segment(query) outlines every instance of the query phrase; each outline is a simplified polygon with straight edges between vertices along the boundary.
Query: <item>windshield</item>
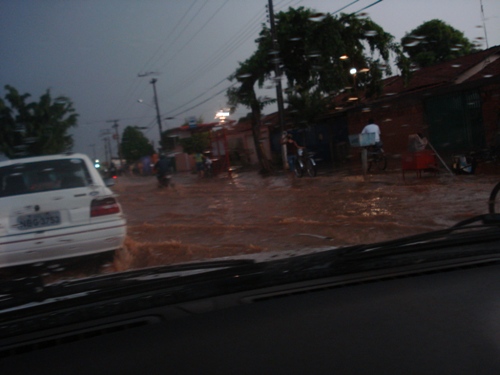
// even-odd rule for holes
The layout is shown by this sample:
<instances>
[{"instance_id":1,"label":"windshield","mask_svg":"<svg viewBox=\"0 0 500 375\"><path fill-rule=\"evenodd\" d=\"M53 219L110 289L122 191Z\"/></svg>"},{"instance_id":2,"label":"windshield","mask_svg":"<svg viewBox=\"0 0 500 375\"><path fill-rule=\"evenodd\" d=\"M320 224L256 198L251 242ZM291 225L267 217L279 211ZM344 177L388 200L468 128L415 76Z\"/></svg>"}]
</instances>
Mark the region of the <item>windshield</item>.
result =
<instances>
[{"instance_id":1,"label":"windshield","mask_svg":"<svg viewBox=\"0 0 500 375\"><path fill-rule=\"evenodd\" d=\"M60 160L20 163L3 167L0 166L1 196L9 196L47 191L60 189L64 189L70 187L84 187L91 182L89 173L83 161L78 159L69 159L65 160Z\"/></svg>"},{"instance_id":2,"label":"windshield","mask_svg":"<svg viewBox=\"0 0 500 375\"><path fill-rule=\"evenodd\" d=\"M469 1L224 1L63 1L1 1L0 13L6 15L0 25L4 40L0 46L0 273L4 281L18 281L27 275L37 275L44 286L164 266L221 260L249 260L261 262L398 239L444 229L475 216L496 212L490 194L500 179L500 4L497 0Z\"/></svg>"}]
</instances>

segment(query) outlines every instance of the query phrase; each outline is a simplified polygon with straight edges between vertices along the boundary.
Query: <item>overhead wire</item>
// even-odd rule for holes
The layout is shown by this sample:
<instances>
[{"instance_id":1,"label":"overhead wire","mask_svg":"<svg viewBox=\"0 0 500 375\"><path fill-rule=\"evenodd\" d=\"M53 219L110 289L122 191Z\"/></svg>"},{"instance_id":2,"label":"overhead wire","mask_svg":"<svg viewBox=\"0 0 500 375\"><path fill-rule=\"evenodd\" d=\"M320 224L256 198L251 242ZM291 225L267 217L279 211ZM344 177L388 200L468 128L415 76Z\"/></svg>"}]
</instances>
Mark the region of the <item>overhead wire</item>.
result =
<instances>
[{"instance_id":1,"label":"overhead wire","mask_svg":"<svg viewBox=\"0 0 500 375\"><path fill-rule=\"evenodd\" d=\"M167 54L170 50L175 44L179 38L185 31L189 25L191 25L198 15L208 2L208 0L206 0L203 4L190 19L182 29L178 31L176 36L170 44L169 46L163 53L156 61L157 61ZM192 41L221 10L228 2L230 0L226 0L222 5L217 8L217 9L212 15L198 30L179 50L172 54L174 57L178 54ZM162 66L160 70L165 68L169 64L172 59L171 58ZM192 8L193 3L185 14L183 20L185 17ZM152 58L147 61L151 63Z\"/></svg>"},{"instance_id":2,"label":"overhead wire","mask_svg":"<svg viewBox=\"0 0 500 375\"><path fill-rule=\"evenodd\" d=\"M175 113L177 114L172 115L172 117L176 117L189 111L207 102L228 89L233 86L237 84L235 83L234 83L226 87L222 90L219 91L210 97L202 101L191 107L186 109L181 112Z\"/></svg>"},{"instance_id":3,"label":"overhead wire","mask_svg":"<svg viewBox=\"0 0 500 375\"><path fill-rule=\"evenodd\" d=\"M216 66L226 57L237 49L241 43L241 39L246 41L261 25L256 25L254 19L261 17L263 12L259 12L236 34L232 37L230 41L217 50L210 59L198 67L188 78L181 82L181 87L177 86L181 91L189 86L211 70ZM203 4L191 18L189 22L173 37L168 38L145 63L143 69L146 69L167 54L169 50L173 47L183 33L204 8L208 1L206 0ZM200 34L209 23L228 2L228 0L226 0L209 18L173 56L181 52L196 36ZM179 110L205 95L224 82L228 78L224 78L194 98L172 110L168 111L169 114ZM210 97L178 114L179 115L197 107L207 102L234 85L230 85ZM278 9L282 9L293 3L295 5L300 3L304 0L285 0L278 3ZM197 0L194 0L191 4L180 20L176 24L174 29L178 30L182 22L193 8ZM155 58L161 49L163 49L168 40L172 40L167 49L159 57ZM366 9L379 3L384 0L379 0L354 13L358 13ZM360 0L356 0L339 9L335 13L340 11L350 6ZM165 68L172 61L173 57L163 64L161 68ZM135 87L131 92L137 89ZM177 92L179 90L172 90Z\"/></svg>"},{"instance_id":4,"label":"overhead wire","mask_svg":"<svg viewBox=\"0 0 500 375\"><path fill-rule=\"evenodd\" d=\"M219 50L215 51L212 58L207 62L199 67L195 72L190 74L189 81L182 82L183 85L172 90L177 93L181 91L197 80L202 76L208 73L223 60L225 59L239 47L240 47L242 42L247 40L258 30L260 26L255 24L255 19L262 18L264 11L261 11L254 16L238 33L233 36L231 40L223 45ZM197 99L207 94L222 83L227 80L227 76L205 91L189 101L168 112L171 113L188 105ZM227 89L233 85L230 85L209 98L186 110L182 113L195 108L227 90ZM206 24L214 17L212 17L204 24ZM216 11L218 12L220 8Z\"/></svg>"},{"instance_id":5,"label":"overhead wire","mask_svg":"<svg viewBox=\"0 0 500 375\"><path fill-rule=\"evenodd\" d=\"M302 0L290 0L285 4L280 4L280 2L277 2L274 6L275 11L281 11L287 7L292 7L297 5L304 1ZM295 4L292 4L293 3Z\"/></svg>"},{"instance_id":6,"label":"overhead wire","mask_svg":"<svg viewBox=\"0 0 500 375\"><path fill-rule=\"evenodd\" d=\"M236 85L236 83L234 83L230 85L221 90L214 94L210 97L200 102L193 106L175 114L172 116L175 117L180 116L180 115L185 113L201 105L214 98L221 93ZM303 1L304 0L291 0L282 6L285 7L292 3L297 3L297 4ZM174 113L176 110L181 108L185 106L187 103L180 106L175 109L168 112L168 114ZM224 78L224 79L220 81L211 88L211 89L218 86L220 84L226 80L226 78ZM189 103L206 94L207 93L203 93L188 102ZM257 29L261 26L259 25L255 26L257 27L253 27L252 32L254 31L253 29L257 28ZM256 16L260 17L260 13ZM253 21L248 21L251 22Z\"/></svg>"},{"instance_id":7,"label":"overhead wire","mask_svg":"<svg viewBox=\"0 0 500 375\"><path fill-rule=\"evenodd\" d=\"M181 52L191 43L194 39L208 24L220 11L229 1L230 0L226 0L210 17L191 37L189 40L184 43L183 44L181 48L174 53L173 53L171 58L161 67L161 69L165 67Z\"/></svg>"},{"instance_id":8,"label":"overhead wire","mask_svg":"<svg viewBox=\"0 0 500 375\"><path fill-rule=\"evenodd\" d=\"M152 68L147 68L150 64L161 49L163 49L165 45L170 39L175 38L170 44L166 51L156 60L158 60L165 55L168 51L174 44L180 36L189 25L189 21L180 32L174 33L175 32L170 33L164 42L158 48L154 54L148 60L144 65L143 69L148 70ZM196 3L197 0L193 0L190 6L180 19L177 22L173 27L172 30L176 31L187 16L188 14ZM202 7L198 11L191 19L191 20L195 18L207 3L208 0L206 0ZM174 38L174 34L178 36Z\"/></svg>"},{"instance_id":9,"label":"overhead wire","mask_svg":"<svg viewBox=\"0 0 500 375\"><path fill-rule=\"evenodd\" d=\"M172 90L178 93L200 78L202 76L209 73L210 71L234 52L257 31L260 26L255 24L255 20L263 16L264 10L252 18L243 28L221 47L213 53L211 57L202 64L183 81L181 81L178 85L173 87Z\"/></svg>"},{"instance_id":10,"label":"overhead wire","mask_svg":"<svg viewBox=\"0 0 500 375\"><path fill-rule=\"evenodd\" d=\"M360 13L361 12L379 3L383 1L384 0L378 0L376 1L353 13L354 14Z\"/></svg>"},{"instance_id":11,"label":"overhead wire","mask_svg":"<svg viewBox=\"0 0 500 375\"><path fill-rule=\"evenodd\" d=\"M142 84L141 79L140 81L134 80L127 91L125 95L120 100L118 105L117 103L117 108L120 106L127 106L130 99L134 94L137 90L138 86ZM169 36L156 50L154 54L147 60L137 72L145 71L150 70L149 66L153 64L151 64L156 55L158 55L159 51L164 48L168 41L172 39L176 32L169 32L168 34ZM172 28L173 31L177 30L178 28L187 16L195 4L196 4L197 0L193 0L191 4L178 21ZM171 46L175 41L170 44Z\"/></svg>"},{"instance_id":12,"label":"overhead wire","mask_svg":"<svg viewBox=\"0 0 500 375\"><path fill-rule=\"evenodd\" d=\"M215 58L208 61L208 65L202 65L196 72L196 76L191 75L189 82L184 82L183 87L186 88L198 79L204 74L206 74L215 67L218 63L236 50L242 42L242 40L246 41L254 32L258 30L259 25L255 25L254 19L262 17L263 11L261 11L248 22L245 27L220 49L214 53ZM208 2L208 0L206 0L204 4L199 8L182 30L179 31L162 55L155 59L159 50L163 48L167 41L172 39L171 37L159 47L153 56L148 59L141 70L151 70L147 66L152 66L152 62L161 59L173 46L186 29L194 20ZM219 12L221 8L227 4L229 0L226 0L198 30L176 53L180 53L204 28ZM227 79L226 77L195 98L176 108L181 108L191 103L206 94L219 85ZM192 9L196 1L194 1L173 29L177 29L181 23ZM134 93L137 89L140 82L127 91ZM162 67L163 68L173 59L169 59ZM132 95L127 93L126 97L130 97ZM223 91L225 91L227 86Z\"/></svg>"},{"instance_id":13,"label":"overhead wire","mask_svg":"<svg viewBox=\"0 0 500 375\"><path fill-rule=\"evenodd\" d=\"M227 80L227 78L224 78L214 85L202 93L193 98L189 101L173 109L169 110L168 114L169 113L174 112L188 105L196 100L201 97L207 94L207 93Z\"/></svg>"},{"instance_id":14,"label":"overhead wire","mask_svg":"<svg viewBox=\"0 0 500 375\"><path fill-rule=\"evenodd\" d=\"M240 39L233 38L233 44L225 44L225 49L231 49L231 51L219 50L213 54L217 59L208 62L209 66L203 65L197 70L197 75L189 77L191 82L183 82L183 87L186 88L191 83L197 80L199 76L205 74L223 59L227 57L228 53L234 52L235 48L233 45L239 46L239 41L242 38L248 39L248 34L252 34L260 28L260 25L255 25L253 19L246 23L251 27L245 26L246 31L241 31L239 36L235 36ZM167 114L171 114L205 95L226 80L227 78L223 79L204 92L198 95L189 101L167 112ZM234 85L227 86L227 87L199 103L173 116L174 117L193 109L207 102ZM294 3L294 5L302 2L304 0L290 0L281 5L282 8ZM261 18L262 11L253 17ZM181 88L177 88L172 91L180 92ZM205 23L206 25L213 17ZM223 56L218 58L217 56Z\"/></svg>"},{"instance_id":15,"label":"overhead wire","mask_svg":"<svg viewBox=\"0 0 500 375\"><path fill-rule=\"evenodd\" d=\"M182 23L190 13L197 2L198 1L194 0L175 25L166 40L147 61L139 71L145 71L152 70L151 66L153 66L155 62L160 60L168 51L172 49L179 38L192 23L207 4L209 0L207 0L198 8L185 25L181 28ZM134 96L138 88L144 81L142 80L134 81L126 96L124 96L121 102L121 106L125 106L129 105L130 98ZM169 44L162 54L158 56L158 52L170 41ZM139 96L143 94L146 89L145 85Z\"/></svg>"},{"instance_id":16,"label":"overhead wire","mask_svg":"<svg viewBox=\"0 0 500 375\"><path fill-rule=\"evenodd\" d=\"M331 13L334 14L338 13L352 5L360 1L361 0L355 0L350 3Z\"/></svg>"}]
</instances>

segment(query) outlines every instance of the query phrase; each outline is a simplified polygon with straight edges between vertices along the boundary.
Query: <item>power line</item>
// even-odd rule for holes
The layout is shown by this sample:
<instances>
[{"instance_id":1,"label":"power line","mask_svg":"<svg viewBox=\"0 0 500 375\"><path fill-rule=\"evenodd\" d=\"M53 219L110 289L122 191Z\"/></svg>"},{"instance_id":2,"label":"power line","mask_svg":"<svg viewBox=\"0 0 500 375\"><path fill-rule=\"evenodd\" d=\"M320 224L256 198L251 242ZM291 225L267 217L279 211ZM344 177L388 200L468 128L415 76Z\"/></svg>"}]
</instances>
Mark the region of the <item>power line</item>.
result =
<instances>
[{"instance_id":1,"label":"power line","mask_svg":"<svg viewBox=\"0 0 500 375\"><path fill-rule=\"evenodd\" d=\"M167 54L187 28L196 18L207 4L209 0L206 0L204 3L196 12L186 24L183 29L176 33L176 37L172 40L168 48L154 61L157 61ZM229 0L226 0L199 29L191 38L191 39L182 46L176 53L172 54L173 57L164 64L161 69L165 68L172 60L175 56L183 50L204 28L220 11L221 8L227 4ZM139 84L134 84L128 92L131 92L124 99L129 99L132 94L136 91ZM177 23L176 27L180 25L181 21L186 18L187 14L193 9L194 2L193 2L182 18L182 20ZM156 53L148 61L145 65L145 67L154 60L154 56L158 54L158 49ZM125 100L122 100L123 105L127 104ZM160 47L161 49L165 44L165 43ZM143 92L146 90L144 88Z\"/></svg>"},{"instance_id":2,"label":"power line","mask_svg":"<svg viewBox=\"0 0 500 375\"><path fill-rule=\"evenodd\" d=\"M173 36L175 34L172 32L173 33L169 33L169 37L163 42L153 55L149 59L144 65L144 70L149 65L158 53ZM177 30L180 25L194 6L197 0L193 0L193 1L190 6L184 14L175 25L172 29L173 30ZM177 35L181 35L182 33L186 28L189 24L187 24L182 31L177 34ZM172 46L173 44L178 38L176 38L170 45ZM162 56L165 54L164 52Z\"/></svg>"},{"instance_id":3,"label":"power line","mask_svg":"<svg viewBox=\"0 0 500 375\"><path fill-rule=\"evenodd\" d=\"M172 116L172 117L176 117L189 111L201 105L214 98L221 93L225 91L236 84L236 83L233 84L216 93L210 97L195 105L185 110L180 112L173 115ZM166 113L169 114L172 112L172 111L168 112Z\"/></svg>"},{"instance_id":4,"label":"power line","mask_svg":"<svg viewBox=\"0 0 500 375\"><path fill-rule=\"evenodd\" d=\"M369 4L371 5L366 6L363 8L353 13L354 14L356 14L362 12L362 11L367 9L383 1L384 0L379 0L375 1L376 2Z\"/></svg>"},{"instance_id":5,"label":"power line","mask_svg":"<svg viewBox=\"0 0 500 375\"><path fill-rule=\"evenodd\" d=\"M174 109L170 110L170 112L174 112L191 103L201 97L207 94L208 92L227 80L227 78L224 78L224 79L220 81L216 84L210 88L206 91L198 95L189 101L181 105Z\"/></svg>"},{"instance_id":6,"label":"power line","mask_svg":"<svg viewBox=\"0 0 500 375\"><path fill-rule=\"evenodd\" d=\"M204 64L199 66L194 72L190 74L188 78L176 85L172 90L178 93L186 89L189 85L197 80L202 76L208 73L222 61L223 61L234 52L257 31L260 25L255 25L255 20L264 16L264 10L252 18L244 27L244 28L231 39L216 51L214 53L211 58L207 60Z\"/></svg>"},{"instance_id":7,"label":"power line","mask_svg":"<svg viewBox=\"0 0 500 375\"><path fill-rule=\"evenodd\" d=\"M126 90L126 93L119 102L116 107L124 106L127 105L129 99L133 96L139 85L141 85L142 81L133 80L135 81L130 85L128 90ZM148 69L151 63L155 57L159 52L172 37L175 33L173 32L168 33L169 37L161 44L155 52L140 69L137 70L137 72L144 71ZM189 7L183 15L171 30L176 30L182 22L187 16L193 7L196 3L196 0L194 0ZM170 45L172 45L178 39L176 38ZM143 92L146 90L146 86L142 91ZM178 34L180 37L181 33Z\"/></svg>"},{"instance_id":8,"label":"power line","mask_svg":"<svg viewBox=\"0 0 500 375\"><path fill-rule=\"evenodd\" d=\"M177 35L174 40L170 45L158 59L157 58L158 61L166 55L173 47L175 43L184 33L203 9L207 4L209 0L205 0L203 4L191 18L186 24L183 29L178 32L177 31ZM181 51L179 51L170 54L174 56L164 64L161 69L162 69L169 64L168 63ZM184 43L182 48L181 46L181 50L188 44Z\"/></svg>"},{"instance_id":9,"label":"power line","mask_svg":"<svg viewBox=\"0 0 500 375\"><path fill-rule=\"evenodd\" d=\"M172 57L160 68L163 68L167 66L173 59L189 45L192 41L207 25L219 12L228 2L230 0L226 0L212 15L198 30L186 43L184 43L182 47L172 55Z\"/></svg>"},{"instance_id":10,"label":"power line","mask_svg":"<svg viewBox=\"0 0 500 375\"><path fill-rule=\"evenodd\" d=\"M352 5L358 2L359 2L359 0L355 0L350 3L339 9L333 12L332 14L334 14L338 13Z\"/></svg>"},{"instance_id":11,"label":"power line","mask_svg":"<svg viewBox=\"0 0 500 375\"><path fill-rule=\"evenodd\" d=\"M215 52L210 59L206 60L186 78L180 82L171 90L177 93L186 89L203 76L207 74L230 54L234 53L241 44L242 40L247 41L261 26L255 22L263 13L259 12L243 27L226 43ZM190 19L190 20L180 31L175 34L171 33L169 38L165 41L147 61L144 65L145 69L148 65L152 66L156 60L157 62L170 51L183 33L191 23L197 17L207 4L207 0L202 5ZM210 17L174 55L179 53L201 33L204 29L214 18L218 13L229 1L226 0ZM224 78L218 82L201 94L170 111L170 113L180 109L188 105L197 99L207 94L228 78ZM193 9L196 1L193 1L183 16L175 25L174 29L177 31L182 23ZM198 104L178 114L181 114L197 107L218 95L228 88L226 88ZM282 7L286 7L292 3L297 4L303 1L292 0L288 1L277 2ZM366 9L379 3L384 0L379 0L355 12L358 13ZM135 84L129 91L129 96L135 92L140 84ZM355 0L335 12L338 12L358 2L360 0ZM164 48L168 41L170 41L169 46L160 56L159 51ZM162 67L166 67L173 59L172 56ZM122 101L123 105L127 104Z\"/></svg>"},{"instance_id":12,"label":"power line","mask_svg":"<svg viewBox=\"0 0 500 375\"><path fill-rule=\"evenodd\" d=\"M304 1L302 0L289 0L286 4L280 5L280 1L279 3L278 1L275 7L278 11L280 11L287 7L292 7L296 6L302 2ZM295 3L291 5L290 5L291 3Z\"/></svg>"}]
</instances>

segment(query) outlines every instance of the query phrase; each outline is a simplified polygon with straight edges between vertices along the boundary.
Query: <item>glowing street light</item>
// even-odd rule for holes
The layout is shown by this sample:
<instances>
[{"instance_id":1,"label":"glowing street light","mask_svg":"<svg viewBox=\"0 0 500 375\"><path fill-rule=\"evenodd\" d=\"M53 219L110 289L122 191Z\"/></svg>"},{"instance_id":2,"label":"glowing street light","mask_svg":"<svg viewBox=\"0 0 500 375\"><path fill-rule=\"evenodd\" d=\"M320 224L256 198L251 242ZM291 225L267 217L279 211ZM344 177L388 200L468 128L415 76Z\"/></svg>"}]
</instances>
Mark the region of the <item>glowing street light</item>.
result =
<instances>
[{"instance_id":1,"label":"glowing street light","mask_svg":"<svg viewBox=\"0 0 500 375\"><path fill-rule=\"evenodd\" d=\"M353 76L353 80L354 94L356 96L349 98L349 101L354 101L358 100L357 94L357 90L356 79L357 69L353 67L353 68L350 69L349 73Z\"/></svg>"},{"instance_id":2,"label":"glowing street light","mask_svg":"<svg viewBox=\"0 0 500 375\"><path fill-rule=\"evenodd\" d=\"M224 123L226 118L229 117L230 113L229 110L221 110L217 112L215 116L215 119L217 119L222 123Z\"/></svg>"}]
</instances>

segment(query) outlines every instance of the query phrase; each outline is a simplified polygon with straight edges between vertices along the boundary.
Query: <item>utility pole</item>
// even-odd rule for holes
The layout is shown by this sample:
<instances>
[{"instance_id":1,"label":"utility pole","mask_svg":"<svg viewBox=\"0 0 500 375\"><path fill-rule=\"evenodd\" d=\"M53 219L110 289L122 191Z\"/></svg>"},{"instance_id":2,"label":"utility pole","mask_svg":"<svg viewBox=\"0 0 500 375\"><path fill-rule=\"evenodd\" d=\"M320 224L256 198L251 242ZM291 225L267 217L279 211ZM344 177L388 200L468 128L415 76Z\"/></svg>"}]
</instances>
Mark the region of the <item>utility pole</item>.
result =
<instances>
[{"instance_id":1,"label":"utility pole","mask_svg":"<svg viewBox=\"0 0 500 375\"><path fill-rule=\"evenodd\" d=\"M104 137L106 138L103 138L104 143L105 157L105 159L108 167L110 164L111 159L110 154L109 145L109 141L108 137Z\"/></svg>"},{"instance_id":2,"label":"utility pole","mask_svg":"<svg viewBox=\"0 0 500 375\"><path fill-rule=\"evenodd\" d=\"M110 165L111 155L111 147L109 143L109 139L108 136L112 134L111 133L109 129L104 129L106 130L101 130L100 135L101 136L104 143L104 149L106 162L108 166Z\"/></svg>"},{"instance_id":3,"label":"utility pole","mask_svg":"<svg viewBox=\"0 0 500 375\"><path fill-rule=\"evenodd\" d=\"M150 82L153 85L154 95L155 106L157 115L157 121L159 129L159 136L160 134L159 143L159 150L161 153L162 147L162 142L161 144L162 138L162 126L160 113L157 95L156 87L155 85L157 81L154 77Z\"/></svg>"},{"instance_id":4,"label":"utility pole","mask_svg":"<svg viewBox=\"0 0 500 375\"><path fill-rule=\"evenodd\" d=\"M123 167L122 166L122 162L123 158L122 156L120 144L119 139L119 134L118 129L119 127L118 122L119 120L115 119L117 120L110 120L106 122L110 123L114 123L115 124L111 127L115 129L115 134L112 136L116 139L117 147L117 151L119 159L120 164L119 168Z\"/></svg>"},{"instance_id":5,"label":"utility pole","mask_svg":"<svg viewBox=\"0 0 500 375\"><path fill-rule=\"evenodd\" d=\"M100 135L101 136L104 143L104 149L106 162L109 167L110 163L110 162L112 158L112 154L111 147L109 140L109 135L110 137L111 133L109 129L104 129L106 130L101 130Z\"/></svg>"},{"instance_id":6,"label":"utility pole","mask_svg":"<svg viewBox=\"0 0 500 375\"><path fill-rule=\"evenodd\" d=\"M162 126L161 117L159 107L156 86L157 79L153 78L150 82L153 86L154 96L155 105L157 117L157 122L159 130L159 153L161 153L162 149L162 131L163 133ZM139 72L138 77L145 77L153 75L159 75L159 73L157 72L146 72L144 73L140 74Z\"/></svg>"},{"instance_id":7,"label":"utility pole","mask_svg":"<svg viewBox=\"0 0 500 375\"><path fill-rule=\"evenodd\" d=\"M284 113L283 94L282 89L281 78L282 74L279 62L278 53L275 57L275 64L274 68L275 74L276 91L278 111L278 116L281 134L283 135L284 131ZM275 51L279 51L279 47L276 36L276 30L274 14L273 5L273 0L268 0L268 7L271 33L273 44L273 48ZM283 168L286 169L286 149L284 144L282 148L283 164Z\"/></svg>"}]
</instances>

